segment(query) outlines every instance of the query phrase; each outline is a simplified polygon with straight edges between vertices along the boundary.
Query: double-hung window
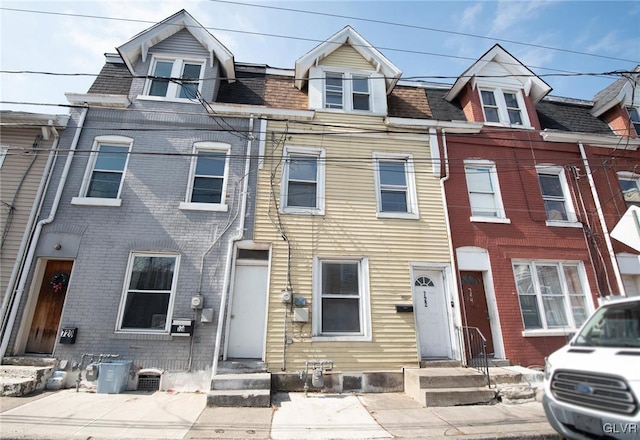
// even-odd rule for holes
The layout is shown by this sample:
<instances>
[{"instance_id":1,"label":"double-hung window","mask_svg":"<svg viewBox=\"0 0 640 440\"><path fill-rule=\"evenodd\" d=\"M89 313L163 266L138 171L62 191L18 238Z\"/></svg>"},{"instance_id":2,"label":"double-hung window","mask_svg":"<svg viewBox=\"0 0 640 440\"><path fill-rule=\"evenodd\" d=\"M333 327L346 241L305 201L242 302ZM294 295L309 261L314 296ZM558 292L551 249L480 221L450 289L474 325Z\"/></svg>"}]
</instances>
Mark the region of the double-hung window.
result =
<instances>
[{"instance_id":1,"label":"double-hung window","mask_svg":"<svg viewBox=\"0 0 640 440\"><path fill-rule=\"evenodd\" d=\"M634 128L637 135L640 135L640 110L636 107L631 107L627 108L630 120L630 121Z\"/></svg>"},{"instance_id":2,"label":"double-hung window","mask_svg":"<svg viewBox=\"0 0 640 440\"><path fill-rule=\"evenodd\" d=\"M537 172L548 224L561 225L561 224L574 223L577 221L571 200L565 175L562 167L548 166L538 166Z\"/></svg>"},{"instance_id":3,"label":"double-hung window","mask_svg":"<svg viewBox=\"0 0 640 440\"><path fill-rule=\"evenodd\" d=\"M72 199L72 204L79 204L114 206L121 206L120 195L133 139L121 136L100 136L95 138L79 196Z\"/></svg>"},{"instance_id":4,"label":"double-hung window","mask_svg":"<svg viewBox=\"0 0 640 440\"><path fill-rule=\"evenodd\" d=\"M132 253L130 256L121 305L118 326L118 330L125 331L168 332L171 319L172 307L176 289L177 273L180 259L179 255L155 253Z\"/></svg>"},{"instance_id":5,"label":"double-hung window","mask_svg":"<svg viewBox=\"0 0 640 440\"><path fill-rule=\"evenodd\" d=\"M281 212L292 213L315 214L324 214L324 150L308 148L286 147L283 154L284 158L284 163L282 179L280 205Z\"/></svg>"},{"instance_id":6,"label":"double-hung window","mask_svg":"<svg viewBox=\"0 0 640 440\"><path fill-rule=\"evenodd\" d=\"M400 155L380 153L374 153L374 173L376 186L377 204L377 217L410 218L414 219L418 218L418 209L415 185L415 177L412 155Z\"/></svg>"},{"instance_id":7,"label":"double-hung window","mask_svg":"<svg viewBox=\"0 0 640 440\"><path fill-rule=\"evenodd\" d=\"M488 221L494 221L500 219L507 220L502 202L497 173L495 163L485 160L465 160L465 173L470 203L472 215L471 220Z\"/></svg>"},{"instance_id":8,"label":"double-hung window","mask_svg":"<svg viewBox=\"0 0 640 440\"><path fill-rule=\"evenodd\" d=\"M482 106L486 122L517 126L529 126L530 124L524 111L524 103L522 100L520 92L514 91L504 90L500 88L490 89L484 88L480 90Z\"/></svg>"},{"instance_id":9,"label":"double-hung window","mask_svg":"<svg viewBox=\"0 0 640 440\"><path fill-rule=\"evenodd\" d=\"M230 144L210 142L198 142L194 146L191 168L190 179L185 202L180 204L180 209L187 209L213 211L227 211L226 196L228 180L229 164L228 158L230 150Z\"/></svg>"},{"instance_id":10,"label":"double-hung window","mask_svg":"<svg viewBox=\"0 0 640 440\"><path fill-rule=\"evenodd\" d=\"M559 262L544 262L531 261L527 262L515 262L513 266L514 274L524 327L525 331L546 329L554 330L576 329L584 322L589 313L587 307L584 269L581 263Z\"/></svg>"},{"instance_id":11,"label":"double-hung window","mask_svg":"<svg viewBox=\"0 0 640 440\"><path fill-rule=\"evenodd\" d=\"M151 96L186 99L197 99L204 71L204 61L200 60L170 59L166 59L154 58L150 73L150 78L147 85L147 95Z\"/></svg>"},{"instance_id":12,"label":"double-hung window","mask_svg":"<svg viewBox=\"0 0 640 440\"><path fill-rule=\"evenodd\" d=\"M368 284L368 262L366 258L346 259L314 258L314 317L313 321L314 329L314 336L339 340L370 340L370 329Z\"/></svg>"},{"instance_id":13,"label":"double-hung window","mask_svg":"<svg viewBox=\"0 0 640 440\"><path fill-rule=\"evenodd\" d=\"M331 109L341 109L347 111L371 111L371 89L369 76L346 72L331 72L327 71L325 74L324 97L324 108Z\"/></svg>"},{"instance_id":14,"label":"double-hung window","mask_svg":"<svg viewBox=\"0 0 640 440\"><path fill-rule=\"evenodd\" d=\"M618 179L621 189L623 198L628 208L633 205L640 206L640 175L628 172L619 172L618 175Z\"/></svg>"}]
</instances>

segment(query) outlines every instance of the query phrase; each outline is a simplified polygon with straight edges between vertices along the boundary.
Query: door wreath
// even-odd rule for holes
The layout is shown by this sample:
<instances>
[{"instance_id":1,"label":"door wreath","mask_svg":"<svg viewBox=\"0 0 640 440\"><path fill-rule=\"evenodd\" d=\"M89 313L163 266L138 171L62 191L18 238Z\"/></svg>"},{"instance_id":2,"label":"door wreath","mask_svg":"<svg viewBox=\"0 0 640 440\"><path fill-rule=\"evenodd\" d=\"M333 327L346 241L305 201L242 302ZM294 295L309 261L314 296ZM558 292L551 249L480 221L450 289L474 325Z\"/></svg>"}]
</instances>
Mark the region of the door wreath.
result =
<instances>
[{"instance_id":1,"label":"door wreath","mask_svg":"<svg viewBox=\"0 0 640 440\"><path fill-rule=\"evenodd\" d=\"M69 278L67 274L63 272L58 272L51 278L50 283L55 293L59 293L64 290L68 283Z\"/></svg>"}]
</instances>

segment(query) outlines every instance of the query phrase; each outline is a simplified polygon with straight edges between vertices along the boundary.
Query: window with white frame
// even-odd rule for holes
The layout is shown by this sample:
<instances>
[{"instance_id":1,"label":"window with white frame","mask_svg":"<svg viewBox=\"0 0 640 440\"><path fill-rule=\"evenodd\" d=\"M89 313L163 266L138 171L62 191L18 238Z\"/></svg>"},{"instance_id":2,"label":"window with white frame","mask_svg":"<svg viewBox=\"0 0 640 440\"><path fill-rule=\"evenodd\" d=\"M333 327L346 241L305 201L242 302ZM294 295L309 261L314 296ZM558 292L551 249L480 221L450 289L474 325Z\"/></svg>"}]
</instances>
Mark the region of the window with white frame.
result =
<instances>
[{"instance_id":1,"label":"window with white frame","mask_svg":"<svg viewBox=\"0 0 640 440\"><path fill-rule=\"evenodd\" d=\"M531 261L527 262L515 262L513 266L514 274L520 305L523 322L525 330L556 329L576 329L583 323L588 315L586 292L584 288L585 282L584 268L581 263L559 262L544 262Z\"/></svg>"},{"instance_id":2,"label":"window with white frame","mask_svg":"<svg viewBox=\"0 0 640 440\"><path fill-rule=\"evenodd\" d=\"M635 129L636 134L640 136L640 110L636 107L628 107L628 112L631 123Z\"/></svg>"},{"instance_id":3,"label":"window with white frame","mask_svg":"<svg viewBox=\"0 0 640 440\"><path fill-rule=\"evenodd\" d=\"M412 218L418 218L418 213L417 198L415 186L415 176L412 157L411 155L401 155L381 153L374 153L374 159L375 177L377 201L377 213L378 217Z\"/></svg>"},{"instance_id":4,"label":"window with white frame","mask_svg":"<svg viewBox=\"0 0 640 440\"><path fill-rule=\"evenodd\" d=\"M576 217L570 199L568 186L563 168L554 166L538 166L537 171L541 192L545 208L546 216L548 222L576 222Z\"/></svg>"},{"instance_id":5,"label":"window with white frame","mask_svg":"<svg viewBox=\"0 0 640 440\"><path fill-rule=\"evenodd\" d=\"M209 142L197 142L194 146L189 183L187 193L186 202L180 205L181 209L222 210L227 210L226 200L229 166L228 158L230 150L230 144Z\"/></svg>"},{"instance_id":6,"label":"window with white frame","mask_svg":"<svg viewBox=\"0 0 640 440\"><path fill-rule=\"evenodd\" d=\"M298 147L286 147L283 153L284 161L281 190L281 211L291 213L324 214L324 150Z\"/></svg>"},{"instance_id":7,"label":"window with white frame","mask_svg":"<svg viewBox=\"0 0 640 440\"><path fill-rule=\"evenodd\" d=\"M480 90L482 106L486 122L497 123L506 125L523 126L529 126L530 124L527 117L524 104L521 93L517 91L504 90L500 88L489 89L484 88Z\"/></svg>"},{"instance_id":8,"label":"window with white frame","mask_svg":"<svg viewBox=\"0 0 640 440\"><path fill-rule=\"evenodd\" d=\"M361 339L370 337L370 326L368 296L368 263L366 258L344 259L316 258L314 268L315 285L314 290L314 336L334 337L338 340Z\"/></svg>"},{"instance_id":9,"label":"window with white frame","mask_svg":"<svg viewBox=\"0 0 640 440\"><path fill-rule=\"evenodd\" d=\"M95 204L118 205L133 139L121 136L100 136L95 138L79 196L73 199L71 203L84 204Z\"/></svg>"},{"instance_id":10,"label":"window with white frame","mask_svg":"<svg viewBox=\"0 0 640 440\"><path fill-rule=\"evenodd\" d=\"M618 175L618 179L622 192L623 197L628 208L633 205L640 206L640 175L629 172L619 172Z\"/></svg>"},{"instance_id":11,"label":"window with white frame","mask_svg":"<svg viewBox=\"0 0 640 440\"><path fill-rule=\"evenodd\" d=\"M346 72L334 72L326 71L325 76L324 107L330 109L342 109L348 111L371 111L370 77L364 75Z\"/></svg>"},{"instance_id":12,"label":"window with white frame","mask_svg":"<svg viewBox=\"0 0 640 440\"><path fill-rule=\"evenodd\" d=\"M171 320L172 305L175 294L177 281L177 272L179 265L179 255L156 253L134 253L130 255L120 311L118 329L122 331L135 331L168 332Z\"/></svg>"},{"instance_id":13,"label":"window with white frame","mask_svg":"<svg viewBox=\"0 0 640 440\"><path fill-rule=\"evenodd\" d=\"M201 84L202 77L204 72L204 61L199 60L154 58L151 66L150 77L147 83L146 94L150 96L187 99L197 99Z\"/></svg>"},{"instance_id":14,"label":"window with white frame","mask_svg":"<svg viewBox=\"0 0 640 440\"><path fill-rule=\"evenodd\" d=\"M472 217L487 218L500 218L504 219L506 217L502 201L496 167L494 162L484 160L465 160L465 173L470 203L472 213Z\"/></svg>"}]
</instances>

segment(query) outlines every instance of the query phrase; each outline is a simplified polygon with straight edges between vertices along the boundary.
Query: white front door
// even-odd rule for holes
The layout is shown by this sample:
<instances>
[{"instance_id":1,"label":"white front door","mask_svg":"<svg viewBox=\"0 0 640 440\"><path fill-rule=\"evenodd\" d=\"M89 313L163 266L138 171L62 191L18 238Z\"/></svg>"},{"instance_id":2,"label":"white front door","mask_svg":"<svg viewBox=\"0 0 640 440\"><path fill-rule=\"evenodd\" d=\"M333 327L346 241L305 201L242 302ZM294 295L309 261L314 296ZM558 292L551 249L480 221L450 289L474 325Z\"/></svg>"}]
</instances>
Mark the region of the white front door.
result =
<instances>
[{"instance_id":1,"label":"white front door","mask_svg":"<svg viewBox=\"0 0 640 440\"><path fill-rule=\"evenodd\" d=\"M237 260L234 279L232 302L229 318L229 328L227 348L227 358L241 358L262 359L264 351L268 266L260 261L252 261L248 263Z\"/></svg>"},{"instance_id":2,"label":"white front door","mask_svg":"<svg viewBox=\"0 0 640 440\"><path fill-rule=\"evenodd\" d=\"M420 359L437 358L451 359L451 351L452 347L450 337L448 311L442 272L438 271L415 270L413 282L414 311L419 349Z\"/></svg>"}]
</instances>

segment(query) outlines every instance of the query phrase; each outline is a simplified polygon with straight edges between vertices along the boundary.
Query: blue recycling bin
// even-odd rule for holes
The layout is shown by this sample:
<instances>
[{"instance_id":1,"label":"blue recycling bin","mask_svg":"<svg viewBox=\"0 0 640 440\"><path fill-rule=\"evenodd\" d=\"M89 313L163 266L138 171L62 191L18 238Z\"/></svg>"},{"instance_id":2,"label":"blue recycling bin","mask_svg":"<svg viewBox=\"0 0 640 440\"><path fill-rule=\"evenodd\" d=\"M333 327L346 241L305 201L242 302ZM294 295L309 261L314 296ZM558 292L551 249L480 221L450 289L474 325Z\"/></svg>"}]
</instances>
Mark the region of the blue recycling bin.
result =
<instances>
[{"instance_id":1,"label":"blue recycling bin","mask_svg":"<svg viewBox=\"0 0 640 440\"><path fill-rule=\"evenodd\" d=\"M126 390L132 361L120 360L112 360L114 361L102 362L99 365L99 370L97 388L97 393L114 394L120 393Z\"/></svg>"}]
</instances>

